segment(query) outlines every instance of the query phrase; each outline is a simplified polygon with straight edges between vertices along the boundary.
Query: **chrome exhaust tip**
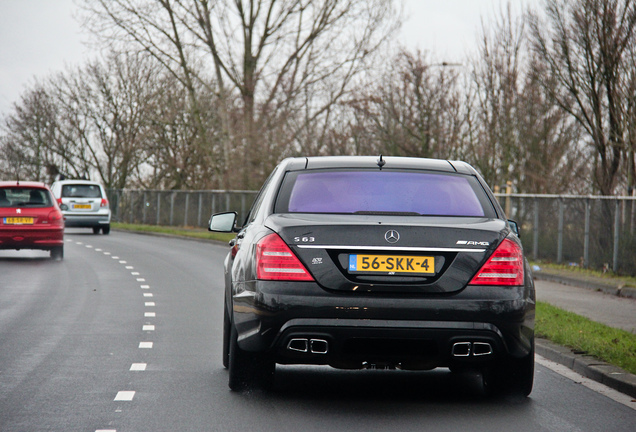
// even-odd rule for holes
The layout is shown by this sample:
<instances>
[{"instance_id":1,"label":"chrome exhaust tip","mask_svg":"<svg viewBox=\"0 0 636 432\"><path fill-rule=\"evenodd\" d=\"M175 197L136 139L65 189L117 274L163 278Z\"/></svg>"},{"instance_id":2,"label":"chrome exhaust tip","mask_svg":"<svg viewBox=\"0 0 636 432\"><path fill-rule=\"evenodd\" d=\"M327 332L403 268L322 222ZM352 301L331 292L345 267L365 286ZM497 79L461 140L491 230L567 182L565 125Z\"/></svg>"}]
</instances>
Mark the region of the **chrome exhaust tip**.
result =
<instances>
[{"instance_id":1,"label":"chrome exhaust tip","mask_svg":"<svg viewBox=\"0 0 636 432\"><path fill-rule=\"evenodd\" d=\"M472 352L473 356L482 356L489 355L493 353L492 347L490 343L480 342L475 342L473 343Z\"/></svg>"},{"instance_id":2,"label":"chrome exhaust tip","mask_svg":"<svg viewBox=\"0 0 636 432\"><path fill-rule=\"evenodd\" d=\"M457 357L466 357L470 356L471 352L471 343L469 342L457 342L459 343L454 343L452 349L452 356Z\"/></svg>"},{"instance_id":3,"label":"chrome exhaust tip","mask_svg":"<svg viewBox=\"0 0 636 432\"><path fill-rule=\"evenodd\" d=\"M309 351L309 343L308 339L300 338L294 338L289 341L287 347L288 350L297 352L306 353Z\"/></svg>"},{"instance_id":4,"label":"chrome exhaust tip","mask_svg":"<svg viewBox=\"0 0 636 432\"><path fill-rule=\"evenodd\" d=\"M309 344L310 348L310 352L314 354L327 354L328 350L328 343L326 340L318 339L311 339Z\"/></svg>"}]
</instances>

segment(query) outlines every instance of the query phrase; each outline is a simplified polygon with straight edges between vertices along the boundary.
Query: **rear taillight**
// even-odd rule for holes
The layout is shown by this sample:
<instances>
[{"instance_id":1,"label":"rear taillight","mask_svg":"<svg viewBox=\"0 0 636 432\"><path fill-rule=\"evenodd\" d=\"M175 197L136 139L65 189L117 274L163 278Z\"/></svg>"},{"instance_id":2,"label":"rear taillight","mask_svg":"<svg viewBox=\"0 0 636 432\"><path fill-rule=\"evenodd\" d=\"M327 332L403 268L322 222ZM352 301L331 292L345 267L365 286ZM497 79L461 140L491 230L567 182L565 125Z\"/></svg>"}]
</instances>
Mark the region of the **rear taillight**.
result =
<instances>
[{"instance_id":1,"label":"rear taillight","mask_svg":"<svg viewBox=\"0 0 636 432\"><path fill-rule=\"evenodd\" d=\"M256 251L257 277L260 280L308 281L314 280L304 266L280 237L274 233L265 237L258 242Z\"/></svg>"},{"instance_id":2,"label":"rear taillight","mask_svg":"<svg viewBox=\"0 0 636 432\"><path fill-rule=\"evenodd\" d=\"M104 208L108 208L109 204L108 200L106 198L102 198L101 202L100 207Z\"/></svg>"},{"instance_id":3,"label":"rear taillight","mask_svg":"<svg viewBox=\"0 0 636 432\"><path fill-rule=\"evenodd\" d=\"M57 201L56 199L58 206L60 206L62 205L62 198L57 198Z\"/></svg>"},{"instance_id":4,"label":"rear taillight","mask_svg":"<svg viewBox=\"0 0 636 432\"><path fill-rule=\"evenodd\" d=\"M499 246L470 282L471 285L494 285L515 286L524 284L524 265L522 251L520 246L512 240L506 238Z\"/></svg>"},{"instance_id":5,"label":"rear taillight","mask_svg":"<svg viewBox=\"0 0 636 432\"><path fill-rule=\"evenodd\" d=\"M52 210L48 215L48 219L50 224L53 225L63 225L64 223L64 218L62 213L58 210Z\"/></svg>"}]
</instances>

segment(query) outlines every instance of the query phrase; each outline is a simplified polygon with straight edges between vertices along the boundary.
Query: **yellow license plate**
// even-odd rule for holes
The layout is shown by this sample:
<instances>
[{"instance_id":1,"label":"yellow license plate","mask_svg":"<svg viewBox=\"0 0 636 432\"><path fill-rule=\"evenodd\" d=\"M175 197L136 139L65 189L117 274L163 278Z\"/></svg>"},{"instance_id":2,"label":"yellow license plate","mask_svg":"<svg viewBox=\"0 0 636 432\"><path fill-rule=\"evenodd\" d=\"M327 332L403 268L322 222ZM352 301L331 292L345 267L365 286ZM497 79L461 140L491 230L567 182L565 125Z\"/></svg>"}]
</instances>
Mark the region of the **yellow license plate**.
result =
<instances>
[{"instance_id":1,"label":"yellow license plate","mask_svg":"<svg viewBox=\"0 0 636 432\"><path fill-rule=\"evenodd\" d=\"M91 205L89 204L74 204L73 207L73 209L91 209Z\"/></svg>"},{"instance_id":2,"label":"yellow license plate","mask_svg":"<svg viewBox=\"0 0 636 432\"><path fill-rule=\"evenodd\" d=\"M415 274L424 274L431 275L435 274L435 261L434 257L428 256L405 256L383 255L351 254L349 257L349 272L378 272L388 274L400 274L404 273Z\"/></svg>"},{"instance_id":3,"label":"yellow license plate","mask_svg":"<svg viewBox=\"0 0 636 432\"><path fill-rule=\"evenodd\" d=\"M33 224L34 222L34 218L30 217L8 217L4 218L4 223L7 224Z\"/></svg>"}]
</instances>

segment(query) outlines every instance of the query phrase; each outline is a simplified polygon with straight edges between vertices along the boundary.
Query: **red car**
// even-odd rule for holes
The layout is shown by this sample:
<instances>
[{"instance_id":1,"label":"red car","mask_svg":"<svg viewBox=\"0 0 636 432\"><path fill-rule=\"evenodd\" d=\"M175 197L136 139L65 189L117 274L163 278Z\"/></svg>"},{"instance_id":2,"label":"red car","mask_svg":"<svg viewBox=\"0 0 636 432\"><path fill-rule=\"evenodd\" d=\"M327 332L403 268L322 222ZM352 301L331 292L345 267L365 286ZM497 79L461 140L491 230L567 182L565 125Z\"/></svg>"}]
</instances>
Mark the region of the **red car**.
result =
<instances>
[{"instance_id":1,"label":"red car","mask_svg":"<svg viewBox=\"0 0 636 432\"><path fill-rule=\"evenodd\" d=\"M64 230L64 217L47 185L37 182L11 181L2 181L0 185L0 249L28 249L49 250L52 259L63 260L64 242L63 236Z\"/></svg>"}]
</instances>

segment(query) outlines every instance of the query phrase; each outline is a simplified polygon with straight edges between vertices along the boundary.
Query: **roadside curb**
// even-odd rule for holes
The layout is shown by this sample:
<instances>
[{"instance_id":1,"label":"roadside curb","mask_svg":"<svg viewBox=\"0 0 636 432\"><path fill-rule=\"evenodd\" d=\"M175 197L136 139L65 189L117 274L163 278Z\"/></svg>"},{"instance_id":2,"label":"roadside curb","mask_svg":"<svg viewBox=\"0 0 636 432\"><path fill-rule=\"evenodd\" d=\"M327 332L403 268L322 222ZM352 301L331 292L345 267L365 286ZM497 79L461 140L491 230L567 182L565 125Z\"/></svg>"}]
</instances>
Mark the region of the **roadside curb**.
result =
<instances>
[{"instance_id":1,"label":"roadside curb","mask_svg":"<svg viewBox=\"0 0 636 432\"><path fill-rule=\"evenodd\" d=\"M620 297L624 297L636 299L636 288L629 287L608 283L603 283L583 278L575 278L549 273L542 271L533 272L534 279L539 280L561 283L561 284L583 288L602 292Z\"/></svg>"},{"instance_id":2,"label":"roadside curb","mask_svg":"<svg viewBox=\"0 0 636 432\"><path fill-rule=\"evenodd\" d=\"M569 368L583 376L603 384L613 389L630 396L636 398L636 376L620 368L608 364L588 355L575 353L572 349L558 345L548 340L540 338L536 338L535 348L537 353L547 359L563 365Z\"/></svg>"}]
</instances>

